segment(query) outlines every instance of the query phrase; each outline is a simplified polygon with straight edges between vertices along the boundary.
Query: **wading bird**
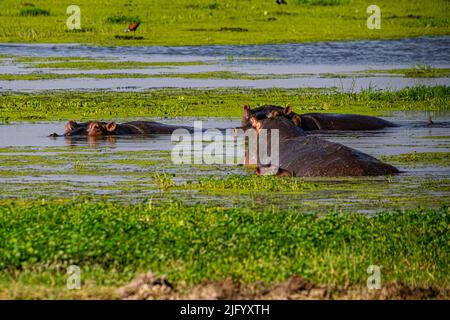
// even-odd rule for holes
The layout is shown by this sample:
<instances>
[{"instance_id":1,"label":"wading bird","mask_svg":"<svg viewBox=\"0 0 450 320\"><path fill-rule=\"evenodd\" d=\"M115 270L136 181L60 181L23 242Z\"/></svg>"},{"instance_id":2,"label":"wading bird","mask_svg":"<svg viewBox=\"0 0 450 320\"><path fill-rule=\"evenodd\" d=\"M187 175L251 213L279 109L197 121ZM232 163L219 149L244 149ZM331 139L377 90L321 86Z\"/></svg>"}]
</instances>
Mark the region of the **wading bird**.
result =
<instances>
[{"instance_id":1,"label":"wading bird","mask_svg":"<svg viewBox=\"0 0 450 320\"><path fill-rule=\"evenodd\" d=\"M140 23L141 22L132 22L124 31L124 32L128 32L131 31L135 32L138 27L139 27Z\"/></svg>"}]
</instances>

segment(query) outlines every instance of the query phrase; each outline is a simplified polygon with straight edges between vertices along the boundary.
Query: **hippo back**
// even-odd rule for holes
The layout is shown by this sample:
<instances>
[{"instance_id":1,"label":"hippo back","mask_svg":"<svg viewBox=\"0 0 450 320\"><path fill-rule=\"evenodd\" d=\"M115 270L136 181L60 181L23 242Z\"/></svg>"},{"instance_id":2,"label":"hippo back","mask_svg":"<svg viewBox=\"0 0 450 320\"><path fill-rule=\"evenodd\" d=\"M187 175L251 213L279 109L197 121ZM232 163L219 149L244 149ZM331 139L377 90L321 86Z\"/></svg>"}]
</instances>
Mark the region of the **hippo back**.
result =
<instances>
[{"instance_id":1,"label":"hippo back","mask_svg":"<svg viewBox=\"0 0 450 320\"><path fill-rule=\"evenodd\" d=\"M400 172L396 168L360 151L351 148L338 143L328 141L312 136L298 137L280 142L280 154L279 167L290 172L293 176L373 176L394 174Z\"/></svg>"},{"instance_id":2,"label":"hippo back","mask_svg":"<svg viewBox=\"0 0 450 320\"><path fill-rule=\"evenodd\" d=\"M364 115L350 114L335 114L327 113L323 114L319 113L309 113L300 115L303 130L346 130L350 131L373 130L377 130L389 127L396 127L397 125L389 121L377 117Z\"/></svg>"}]
</instances>

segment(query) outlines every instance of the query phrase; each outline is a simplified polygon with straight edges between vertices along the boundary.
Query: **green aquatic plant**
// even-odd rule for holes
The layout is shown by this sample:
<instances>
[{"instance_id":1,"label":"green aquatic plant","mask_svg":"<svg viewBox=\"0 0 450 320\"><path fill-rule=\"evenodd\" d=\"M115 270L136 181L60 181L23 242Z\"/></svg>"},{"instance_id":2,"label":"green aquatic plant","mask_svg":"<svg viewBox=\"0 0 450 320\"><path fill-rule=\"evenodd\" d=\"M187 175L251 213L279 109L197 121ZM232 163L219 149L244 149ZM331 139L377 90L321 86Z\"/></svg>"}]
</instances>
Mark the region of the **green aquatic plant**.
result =
<instances>
[{"instance_id":1,"label":"green aquatic plant","mask_svg":"<svg viewBox=\"0 0 450 320\"><path fill-rule=\"evenodd\" d=\"M65 201L8 202L2 201L0 208L0 245L2 249L0 264L0 296L9 292L13 283L17 289L45 287L61 288L66 286L66 268L70 265L79 265L83 271L83 283L93 283L102 288L114 288L131 280L136 274L150 270L159 274L166 274L171 281L197 284L207 280L220 280L229 277L240 283L264 282L269 283L282 281L295 274L319 285L356 285L365 286L367 278L367 266L375 264L383 267L383 283L395 282L416 286L447 288L449 276L448 238L450 221L449 207L431 210L391 210L372 215L332 212L324 215L311 213L302 214L297 211L272 211L269 207L262 213L243 208L228 208L204 205L187 205L177 202L163 206L143 204L130 205ZM50 277L52 286L47 282Z\"/></svg>"}]
</instances>

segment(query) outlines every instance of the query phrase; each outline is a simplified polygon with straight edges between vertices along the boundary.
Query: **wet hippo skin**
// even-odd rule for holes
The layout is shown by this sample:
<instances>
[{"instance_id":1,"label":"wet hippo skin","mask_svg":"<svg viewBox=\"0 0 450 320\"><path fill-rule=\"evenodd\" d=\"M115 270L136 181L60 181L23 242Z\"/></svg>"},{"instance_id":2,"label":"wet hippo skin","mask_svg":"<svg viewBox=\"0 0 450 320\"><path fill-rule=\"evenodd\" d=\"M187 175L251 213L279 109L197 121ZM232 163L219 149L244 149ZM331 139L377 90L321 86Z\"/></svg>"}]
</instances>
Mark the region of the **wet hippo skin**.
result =
<instances>
[{"instance_id":1,"label":"wet hippo skin","mask_svg":"<svg viewBox=\"0 0 450 320\"><path fill-rule=\"evenodd\" d=\"M305 131L322 130L341 130L352 131L377 130L389 127L397 127L397 125L391 122L378 117L354 114L342 114L320 113L308 113L299 115L291 111L290 107L284 108L279 106L267 105L252 109L246 104L243 111L242 126L243 129L250 128L249 119L252 115L258 119L264 119L271 115L282 114L290 118L297 116L299 117L298 125Z\"/></svg>"},{"instance_id":2,"label":"wet hippo skin","mask_svg":"<svg viewBox=\"0 0 450 320\"><path fill-rule=\"evenodd\" d=\"M169 134L173 133L176 129L185 129L189 132L194 132L194 127L183 126L169 125L156 122L146 121L133 121L131 122L127 122L122 124L118 124L114 122L110 122L106 124L107 125L97 122L92 122L88 125L87 130L87 134L91 136L121 135L158 134Z\"/></svg>"},{"instance_id":3,"label":"wet hippo skin","mask_svg":"<svg viewBox=\"0 0 450 320\"><path fill-rule=\"evenodd\" d=\"M134 135L157 134L171 134L177 129L185 129L189 132L193 132L195 128L187 126L170 125L151 121L133 121L120 124L113 122L92 121L79 123L71 120L65 126L65 132L63 135L51 134L52 137L63 136L99 136L122 135Z\"/></svg>"},{"instance_id":4,"label":"wet hippo skin","mask_svg":"<svg viewBox=\"0 0 450 320\"><path fill-rule=\"evenodd\" d=\"M335 177L342 176L368 176L389 175L399 173L398 169L388 164L384 163L369 155L341 144L332 142L313 136L306 136L302 130L290 119L280 114L274 118L258 119L254 118L250 119L253 128L258 132L263 129L279 129L279 163L274 172L273 166L263 166L259 165L257 169L257 174L264 174L269 171L284 176L331 176Z\"/></svg>"}]
</instances>

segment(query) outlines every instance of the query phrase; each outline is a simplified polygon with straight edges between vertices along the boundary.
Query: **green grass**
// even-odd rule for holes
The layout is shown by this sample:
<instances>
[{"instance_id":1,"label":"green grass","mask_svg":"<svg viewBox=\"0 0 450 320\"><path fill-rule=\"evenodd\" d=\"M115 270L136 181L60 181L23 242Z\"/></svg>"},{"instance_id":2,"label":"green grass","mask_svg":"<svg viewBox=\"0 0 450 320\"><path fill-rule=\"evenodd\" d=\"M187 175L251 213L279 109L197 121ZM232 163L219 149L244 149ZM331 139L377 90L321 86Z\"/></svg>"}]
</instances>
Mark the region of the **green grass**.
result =
<instances>
[{"instance_id":1,"label":"green grass","mask_svg":"<svg viewBox=\"0 0 450 320\"><path fill-rule=\"evenodd\" d=\"M444 0L427 1L415 0L399 0L394 2L387 0L379 0L376 4L382 9L382 30L369 30L366 25L368 2L361 0L290 0L287 6L279 6L273 1L238 1L218 2L210 0L193 0L188 3L181 0L166 1L158 0L150 2L143 0L135 0L131 2L119 0L93 2L89 0L80 0L76 3L81 9L81 30L68 31L66 25L67 16L66 9L69 4L54 0L33 0L34 8L23 7L18 0L2 0L0 4L0 42L91 43L105 45L155 45L280 43L364 39L386 39L434 35L450 35L448 12L450 8L449 2ZM137 16L142 23L136 33L136 37L124 37L123 31L130 20L136 20ZM51 15L22 16L21 12L37 14L40 7L51 10ZM15 21L16 27L10 28L10 21Z\"/></svg>"},{"instance_id":2,"label":"green grass","mask_svg":"<svg viewBox=\"0 0 450 320\"><path fill-rule=\"evenodd\" d=\"M251 175L247 176L235 175L227 175L226 177L219 179L213 177L201 178L196 182L186 184L185 187L191 189L201 189L226 192L244 192L248 193L262 191L269 192L273 191L290 192L300 192L306 190L310 191L316 189L316 184L312 182L307 182L300 179L294 178L280 179L276 176L259 176Z\"/></svg>"},{"instance_id":3,"label":"green grass","mask_svg":"<svg viewBox=\"0 0 450 320\"><path fill-rule=\"evenodd\" d=\"M0 122L17 121L67 120L72 118L77 120L86 119L113 119L131 117L180 117L184 116L211 117L241 117L243 104L248 103L253 107L264 104L286 105L290 102L295 112L327 112L358 113L380 115L388 111L403 110L424 110L445 111L450 109L450 87L436 86L438 87L417 87L409 88L398 91L386 92L367 90L360 93L342 93L332 90L300 89L269 89L265 90L247 89L225 89L203 90L165 89L140 92L62 92L24 94L6 93L0 95Z\"/></svg>"},{"instance_id":4,"label":"green grass","mask_svg":"<svg viewBox=\"0 0 450 320\"><path fill-rule=\"evenodd\" d=\"M450 166L450 152L429 152L425 153L415 152L413 153L404 154L389 156L384 156L381 158L385 161L396 163L400 163L414 166L435 165L446 166Z\"/></svg>"},{"instance_id":5,"label":"green grass","mask_svg":"<svg viewBox=\"0 0 450 320\"><path fill-rule=\"evenodd\" d=\"M387 74L402 75L406 77L417 78L425 78L446 77L450 77L450 69L446 68L435 68L431 66L419 64L415 66L407 69L402 69L380 70L376 70L364 71L364 73L378 73Z\"/></svg>"},{"instance_id":6,"label":"green grass","mask_svg":"<svg viewBox=\"0 0 450 320\"><path fill-rule=\"evenodd\" d=\"M298 75L270 75L255 75L243 73L224 71L217 71L213 72L183 73L148 74L138 73L117 73L95 74L80 73L78 74L58 74L34 72L27 74L0 74L0 80L12 81L21 80L48 80L59 79L82 78L111 79L124 78L174 78L197 79L236 79L243 80L276 79L294 77L301 77L305 76L304 74ZM122 68L129 67L127 66L122 66ZM111 68L112 69L116 69L119 67ZM51 67L50 63L47 67ZM107 66L106 69L110 69Z\"/></svg>"},{"instance_id":7,"label":"green grass","mask_svg":"<svg viewBox=\"0 0 450 320\"><path fill-rule=\"evenodd\" d=\"M449 209L396 211L384 212L373 216L343 213L331 213L326 215L304 214L297 212L268 210L256 213L246 209L197 205L189 206L175 203L166 206L77 203L17 203L5 202L0 208L0 244L3 253L0 263L0 295L5 295L11 285L45 286L50 290L64 287L66 267L73 264L80 266L83 282L98 288L113 287L126 283L137 273L151 270L159 274L166 274L171 281L195 284L207 280L219 280L229 277L244 284L259 281L270 283L283 280L294 274L300 274L308 280L320 284L365 286L368 265L381 265L383 283L395 282L418 286L448 287L450 261L448 256L450 215Z\"/></svg>"}]
</instances>

